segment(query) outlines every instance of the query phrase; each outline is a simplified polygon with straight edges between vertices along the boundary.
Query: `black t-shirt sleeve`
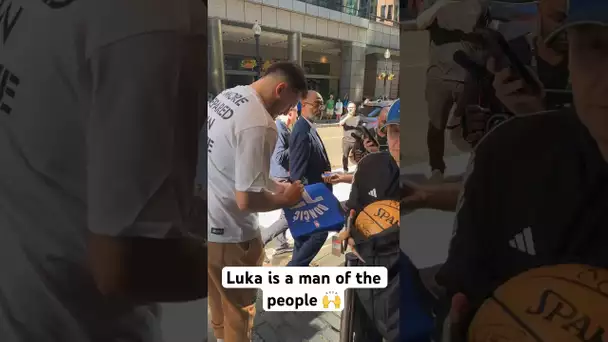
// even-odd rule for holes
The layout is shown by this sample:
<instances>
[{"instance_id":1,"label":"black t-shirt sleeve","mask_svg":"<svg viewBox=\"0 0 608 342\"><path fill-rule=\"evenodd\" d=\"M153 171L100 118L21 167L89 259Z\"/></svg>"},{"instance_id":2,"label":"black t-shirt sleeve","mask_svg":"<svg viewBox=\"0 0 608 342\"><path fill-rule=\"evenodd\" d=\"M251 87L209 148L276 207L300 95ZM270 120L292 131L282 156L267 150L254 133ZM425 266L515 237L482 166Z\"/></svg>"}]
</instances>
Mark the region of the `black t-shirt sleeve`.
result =
<instances>
[{"instance_id":1,"label":"black t-shirt sleeve","mask_svg":"<svg viewBox=\"0 0 608 342\"><path fill-rule=\"evenodd\" d=\"M352 184L350 196L346 204L348 209L355 209L357 212L373 202L381 200L394 200L398 201L400 198L400 186L399 181L400 171L399 167L389 153L383 152L376 152L367 155L359 161Z\"/></svg>"},{"instance_id":2,"label":"black t-shirt sleeve","mask_svg":"<svg viewBox=\"0 0 608 342\"><path fill-rule=\"evenodd\" d=\"M489 242L487 238L491 227L487 226L484 217L492 213L486 207L488 197L491 191L486 180L492 164L485 157L484 153L480 154L470 163L465 182L464 191L460 199L456 216L453 236L451 241L447 260L436 276L437 283L446 288L448 294L452 295L460 292L466 295L473 306L477 306L492 290L490 269L485 263L488 254L486 249Z\"/></svg>"},{"instance_id":3,"label":"black t-shirt sleeve","mask_svg":"<svg viewBox=\"0 0 608 342\"><path fill-rule=\"evenodd\" d=\"M356 178L355 179L354 177L351 187L351 193L350 191L349 197L346 203L346 206L347 210L346 215L348 216L351 209L353 209L358 212L358 211L362 209L361 206L361 202L359 194L359 183L357 183ZM356 172L354 176L355 177L356 177Z\"/></svg>"}]
</instances>

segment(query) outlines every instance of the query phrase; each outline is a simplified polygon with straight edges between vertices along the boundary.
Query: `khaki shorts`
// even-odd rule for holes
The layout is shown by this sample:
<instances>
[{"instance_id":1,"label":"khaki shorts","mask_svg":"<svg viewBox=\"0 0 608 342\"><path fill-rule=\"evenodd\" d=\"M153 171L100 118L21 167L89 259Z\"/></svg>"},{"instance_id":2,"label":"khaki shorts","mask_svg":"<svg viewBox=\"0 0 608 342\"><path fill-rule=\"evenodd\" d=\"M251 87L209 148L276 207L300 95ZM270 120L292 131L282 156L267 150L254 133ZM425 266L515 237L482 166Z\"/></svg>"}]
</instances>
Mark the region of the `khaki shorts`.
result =
<instances>
[{"instance_id":1,"label":"khaki shorts","mask_svg":"<svg viewBox=\"0 0 608 342\"><path fill-rule=\"evenodd\" d=\"M255 305L257 289L243 289L223 288L222 283L222 269L226 266L262 266L264 258L264 249L260 236L249 241L238 243L208 243L208 296L212 327L216 338L228 341L250 341L253 324L256 312Z\"/></svg>"}]
</instances>

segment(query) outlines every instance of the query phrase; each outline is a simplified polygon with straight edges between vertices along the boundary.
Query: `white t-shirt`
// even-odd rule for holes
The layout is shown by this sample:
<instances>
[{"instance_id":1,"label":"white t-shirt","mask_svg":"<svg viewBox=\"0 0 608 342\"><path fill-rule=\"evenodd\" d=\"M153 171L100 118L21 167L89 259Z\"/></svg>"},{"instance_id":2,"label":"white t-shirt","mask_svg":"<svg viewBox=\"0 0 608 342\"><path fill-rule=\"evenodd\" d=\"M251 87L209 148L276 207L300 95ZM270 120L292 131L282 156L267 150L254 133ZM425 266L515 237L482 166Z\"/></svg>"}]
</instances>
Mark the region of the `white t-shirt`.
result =
<instances>
[{"instance_id":1,"label":"white t-shirt","mask_svg":"<svg viewBox=\"0 0 608 342\"><path fill-rule=\"evenodd\" d=\"M446 1L446 4L437 11L436 19L437 24L440 28L453 31L457 30L466 33L472 32L481 16L487 8L487 0L465 0L463 1ZM438 45L433 41L430 42L430 49L429 76L440 79L464 82L467 73L466 70L453 61L453 56L456 51L463 51L469 55L473 55L476 51L470 43L464 41L444 43ZM429 7L433 5L434 1L424 2Z\"/></svg>"},{"instance_id":2,"label":"white t-shirt","mask_svg":"<svg viewBox=\"0 0 608 342\"><path fill-rule=\"evenodd\" d=\"M155 342L161 340L156 306L137 306L101 296L96 287L86 260L87 229L102 235L164 237L171 226L181 228L183 213L181 194L189 188L191 198L196 161L196 147L190 149L191 162L175 155L196 142L198 134L196 107L187 107L197 95L196 89L186 88L185 80L192 81L191 73L204 73L204 61L185 63L197 39L203 46L206 29L206 10L200 0L13 0L0 3L3 24L0 31L0 254L0 342ZM194 86L203 92L204 84Z\"/></svg>"},{"instance_id":3,"label":"white t-shirt","mask_svg":"<svg viewBox=\"0 0 608 342\"><path fill-rule=\"evenodd\" d=\"M337 101L335 107L335 111L339 113L341 113L343 109L343 105L341 101Z\"/></svg>"},{"instance_id":4,"label":"white t-shirt","mask_svg":"<svg viewBox=\"0 0 608 342\"><path fill-rule=\"evenodd\" d=\"M220 243L233 243L251 240L259 234L258 213L240 211L236 202L235 191L248 192L260 192L266 189L274 189L270 174L270 161L277 139L277 131L275 122L263 105L258 95L251 86L239 86L224 91L209 103L207 127L208 131L208 241Z\"/></svg>"}]
</instances>

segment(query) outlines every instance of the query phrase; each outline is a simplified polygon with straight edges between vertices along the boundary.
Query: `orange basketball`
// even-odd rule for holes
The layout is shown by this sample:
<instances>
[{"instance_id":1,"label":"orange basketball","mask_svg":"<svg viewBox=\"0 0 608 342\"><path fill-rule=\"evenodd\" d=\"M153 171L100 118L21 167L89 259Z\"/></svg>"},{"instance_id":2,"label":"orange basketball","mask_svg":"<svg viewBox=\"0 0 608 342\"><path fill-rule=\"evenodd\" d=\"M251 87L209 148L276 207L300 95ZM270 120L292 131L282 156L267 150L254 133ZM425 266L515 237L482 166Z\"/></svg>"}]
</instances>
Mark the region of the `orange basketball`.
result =
<instances>
[{"instance_id":1,"label":"orange basketball","mask_svg":"<svg viewBox=\"0 0 608 342\"><path fill-rule=\"evenodd\" d=\"M399 202L391 200L381 200L368 205L359 213L355 222L355 228L362 233L365 237L369 237L387 229L394 225L398 225L400 217L400 207Z\"/></svg>"},{"instance_id":2,"label":"orange basketball","mask_svg":"<svg viewBox=\"0 0 608 342\"><path fill-rule=\"evenodd\" d=\"M514 277L498 288L490 298L484 303L476 314L469 328L468 341L473 342L515 341L522 342L559 342L608 341L608 305L608 270L583 265L569 264L543 267L531 270Z\"/></svg>"}]
</instances>

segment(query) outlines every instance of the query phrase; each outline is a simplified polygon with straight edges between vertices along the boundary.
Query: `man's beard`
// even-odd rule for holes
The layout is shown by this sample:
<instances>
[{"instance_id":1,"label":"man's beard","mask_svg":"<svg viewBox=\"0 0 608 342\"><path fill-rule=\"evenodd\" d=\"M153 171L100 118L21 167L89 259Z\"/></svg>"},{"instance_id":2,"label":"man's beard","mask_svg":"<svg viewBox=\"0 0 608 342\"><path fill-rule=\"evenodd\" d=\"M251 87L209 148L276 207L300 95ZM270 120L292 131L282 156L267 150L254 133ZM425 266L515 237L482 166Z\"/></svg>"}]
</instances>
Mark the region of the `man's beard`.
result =
<instances>
[{"instance_id":1,"label":"man's beard","mask_svg":"<svg viewBox=\"0 0 608 342\"><path fill-rule=\"evenodd\" d=\"M320 113L314 113L312 114L308 117L307 118L309 121L314 122L320 117Z\"/></svg>"}]
</instances>

